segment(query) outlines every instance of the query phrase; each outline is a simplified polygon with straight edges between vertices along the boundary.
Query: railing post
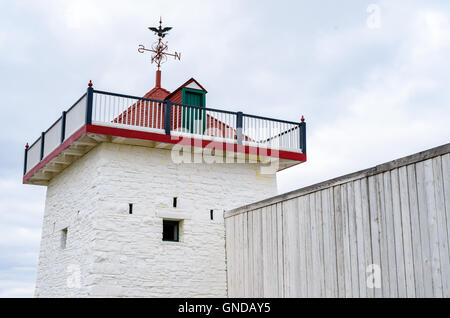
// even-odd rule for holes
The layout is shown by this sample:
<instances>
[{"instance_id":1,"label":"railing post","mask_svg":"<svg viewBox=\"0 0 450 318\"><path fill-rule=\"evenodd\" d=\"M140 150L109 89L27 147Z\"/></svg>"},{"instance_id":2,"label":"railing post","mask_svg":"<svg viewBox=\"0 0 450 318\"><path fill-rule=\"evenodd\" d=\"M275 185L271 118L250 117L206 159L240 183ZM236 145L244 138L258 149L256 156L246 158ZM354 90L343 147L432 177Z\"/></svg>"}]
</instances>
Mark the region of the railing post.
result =
<instances>
[{"instance_id":1,"label":"railing post","mask_svg":"<svg viewBox=\"0 0 450 318\"><path fill-rule=\"evenodd\" d=\"M61 137L60 142L63 143L65 139L65 135L66 119L66 111L64 111L62 112L61 123Z\"/></svg>"},{"instance_id":2,"label":"railing post","mask_svg":"<svg viewBox=\"0 0 450 318\"><path fill-rule=\"evenodd\" d=\"M40 160L42 160L44 155L45 138L45 132L42 132L41 135L41 140L40 145L41 143L40 154Z\"/></svg>"},{"instance_id":3,"label":"railing post","mask_svg":"<svg viewBox=\"0 0 450 318\"><path fill-rule=\"evenodd\" d=\"M89 81L87 92L86 109L86 123L87 125L91 125L92 123L92 118L93 100L93 87L92 81Z\"/></svg>"},{"instance_id":4,"label":"railing post","mask_svg":"<svg viewBox=\"0 0 450 318\"><path fill-rule=\"evenodd\" d=\"M242 134L243 126L243 113L241 112L237 112L236 123L236 130L237 140L237 144L242 144L243 138L243 132Z\"/></svg>"},{"instance_id":5,"label":"railing post","mask_svg":"<svg viewBox=\"0 0 450 318\"><path fill-rule=\"evenodd\" d=\"M165 133L166 135L170 135L171 127L171 102L169 101L165 101L164 106L165 104L164 111L164 125Z\"/></svg>"},{"instance_id":6,"label":"railing post","mask_svg":"<svg viewBox=\"0 0 450 318\"><path fill-rule=\"evenodd\" d=\"M300 126L300 148L302 149L302 153L305 154L306 154L306 123L304 118L302 115Z\"/></svg>"},{"instance_id":7,"label":"railing post","mask_svg":"<svg viewBox=\"0 0 450 318\"><path fill-rule=\"evenodd\" d=\"M24 160L24 170L23 175L25 175L27 171L27 158L29 146L28 143L27 143L25 147Z\"/></svg>"}]
</instances>

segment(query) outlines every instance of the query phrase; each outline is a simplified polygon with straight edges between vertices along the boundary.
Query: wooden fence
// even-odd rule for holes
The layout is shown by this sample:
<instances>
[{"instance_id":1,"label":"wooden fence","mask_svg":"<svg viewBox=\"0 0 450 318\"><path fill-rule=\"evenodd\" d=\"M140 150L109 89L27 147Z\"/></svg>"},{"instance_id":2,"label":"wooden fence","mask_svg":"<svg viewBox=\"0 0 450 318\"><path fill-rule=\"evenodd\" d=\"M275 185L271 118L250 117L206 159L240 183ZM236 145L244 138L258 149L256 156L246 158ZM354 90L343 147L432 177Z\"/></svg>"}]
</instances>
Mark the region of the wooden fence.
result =
<instances>
[{"instance_id":1,"label":"wooden fence","mask_svg":"<svg viewBox=\"0 0 450 318\"><path fill-rule=\"evenodd\" d=\"M225 212L228 295L232 297L450 297L449 237L450 233L450 144L436 148L312 186L278 196L233 210Z\"/></svg>"}]
</instances>

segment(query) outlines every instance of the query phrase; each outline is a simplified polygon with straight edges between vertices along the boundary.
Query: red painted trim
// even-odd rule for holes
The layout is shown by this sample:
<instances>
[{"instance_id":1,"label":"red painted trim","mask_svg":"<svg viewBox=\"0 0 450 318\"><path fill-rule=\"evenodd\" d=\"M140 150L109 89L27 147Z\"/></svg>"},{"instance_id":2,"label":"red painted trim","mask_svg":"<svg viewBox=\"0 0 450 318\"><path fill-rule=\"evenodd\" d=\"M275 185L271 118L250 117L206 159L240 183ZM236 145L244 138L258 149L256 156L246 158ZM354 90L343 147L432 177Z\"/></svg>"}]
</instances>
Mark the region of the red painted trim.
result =
<instances>
[{"instance_id":1,"label":"red painted trim","mask_svg":"<svg viewBox=\"0 0 450 318\"><path fill-rule=\"evenodd\" d=\"M73 142L80 138L80 137L86 133L86 125L84 125L73 134L59 146L48 155L34 167L23 177L23 183L24 183L30 179L33 175L46 165L63 151L69 147Z\"/></svg>"},{"instance_id":2,"label":"red painted trim","mask_svg":"<svg viewBox=\"0 0 450 318\"><path fill-rule=\"evenodd\" d=\"M261 148L245 145L245 146L232 143L221 142L205 140L187 137L176 137L163 134L112 127L93 125L87 125L87 132L92 133L127 138L131 138L145 140L149 140L171 144L176 144L206 148L213 148L219 150L226 150L240 153L260 155L269 156L296 161L305 162L306 160L306 155L301 153L287 151Z\"/></svg>"},{"instance_id":3,"label":"red painted trim","mask_svg":"<svg viewBox=\"0 0 450 318\"><path fill-rule=\"evenodd\" d=\"M302 162L306 162L306 155L301 153L279 150L261 148L245 145L239 145L231 143L212 141L186 137L176 137L163 134L111 127L94 125L84 125L40 162L27 173L23 178L23 183L25 183L37 172L41 169L78 139L86 133L92 133L96 134L153 141L171 144L177 144L196 147L208 148L225 151L266 156Z\"/></svg>"}]
</instances>

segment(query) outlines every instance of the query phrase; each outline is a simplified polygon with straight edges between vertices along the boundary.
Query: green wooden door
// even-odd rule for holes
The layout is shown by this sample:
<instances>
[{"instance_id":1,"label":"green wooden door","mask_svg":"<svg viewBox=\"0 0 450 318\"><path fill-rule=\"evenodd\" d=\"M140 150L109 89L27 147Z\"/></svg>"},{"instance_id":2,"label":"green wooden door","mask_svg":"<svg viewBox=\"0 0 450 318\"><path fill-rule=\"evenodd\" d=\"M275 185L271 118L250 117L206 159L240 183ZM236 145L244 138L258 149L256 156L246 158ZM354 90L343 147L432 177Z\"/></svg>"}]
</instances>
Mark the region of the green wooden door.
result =
<instances>
[{"instance_id":1,"label":"green wooden door","mask_svg":"<svg viewBox=\"0 0 450 318\"><path fill-rule=\"evenodd\" d=\"M183 107L182 127L187 131L191 133L198 134L203 134L206 128L205 111L200 109L196 108ZM194 106L205 107L205 92L184 88L183 87L182 96L182 104L190 105Z\"/></svg>"}]
</instances>

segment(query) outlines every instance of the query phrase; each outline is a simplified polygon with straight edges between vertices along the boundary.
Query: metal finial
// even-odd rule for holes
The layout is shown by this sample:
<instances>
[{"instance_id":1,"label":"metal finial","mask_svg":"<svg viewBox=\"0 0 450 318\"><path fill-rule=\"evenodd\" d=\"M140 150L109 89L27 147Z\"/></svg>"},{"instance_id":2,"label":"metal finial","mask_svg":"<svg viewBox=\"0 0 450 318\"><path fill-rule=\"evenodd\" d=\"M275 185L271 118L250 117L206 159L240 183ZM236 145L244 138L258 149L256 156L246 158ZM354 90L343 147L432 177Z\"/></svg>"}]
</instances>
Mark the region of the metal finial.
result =
<instances>
[{"instance_id":1,"label":"metal finial","mask_svg":"<svg viewBox=\"0 0 450 318\"><path fill-rule=\"evenodd\" d=\"M29 147L28 141L25 146L25 149L28 149Z\"/></svg>"},{"instance_id":2,"label":"metal finial","mask_svg":"<svg viewBox=\"0 0 450 318\"><path fill-rule=\"evenodd\" d=\"M163 43L163 39L173 27L162 27L162 19L160 16L160 23L159 27L149 27L148 29L154 32L158 37L158 41L154 43L150 49L145 48L144 45L138 45L138 53L143 53L146 51L153 53L151 57L151 62L156 64L159 71L162 63L166 62L167 56L171 56L179 60L181 59L181 53L174 52L173 54L166 52L168 48L167 42Z\"/></svg>"},{"instance_id":3,"label":"metal finial","mask_svg":"<svg viewBox=\"0 0 450 318\"><path fill-rule=\"evenodd\" d=\"M92 87L93 85L92 81L90 80L88 84L88 87Z\"/></svg>"},{"instance_id":4,"label":"metal finial","mask_svg":"<svg viewBox=\"0 0 450 318\"><path fill-rule=\"evenodd\" d=\"M304 116L302 114L301 121L302 122L306 121L305 120Z\"/></svg>"}]
</instances>

